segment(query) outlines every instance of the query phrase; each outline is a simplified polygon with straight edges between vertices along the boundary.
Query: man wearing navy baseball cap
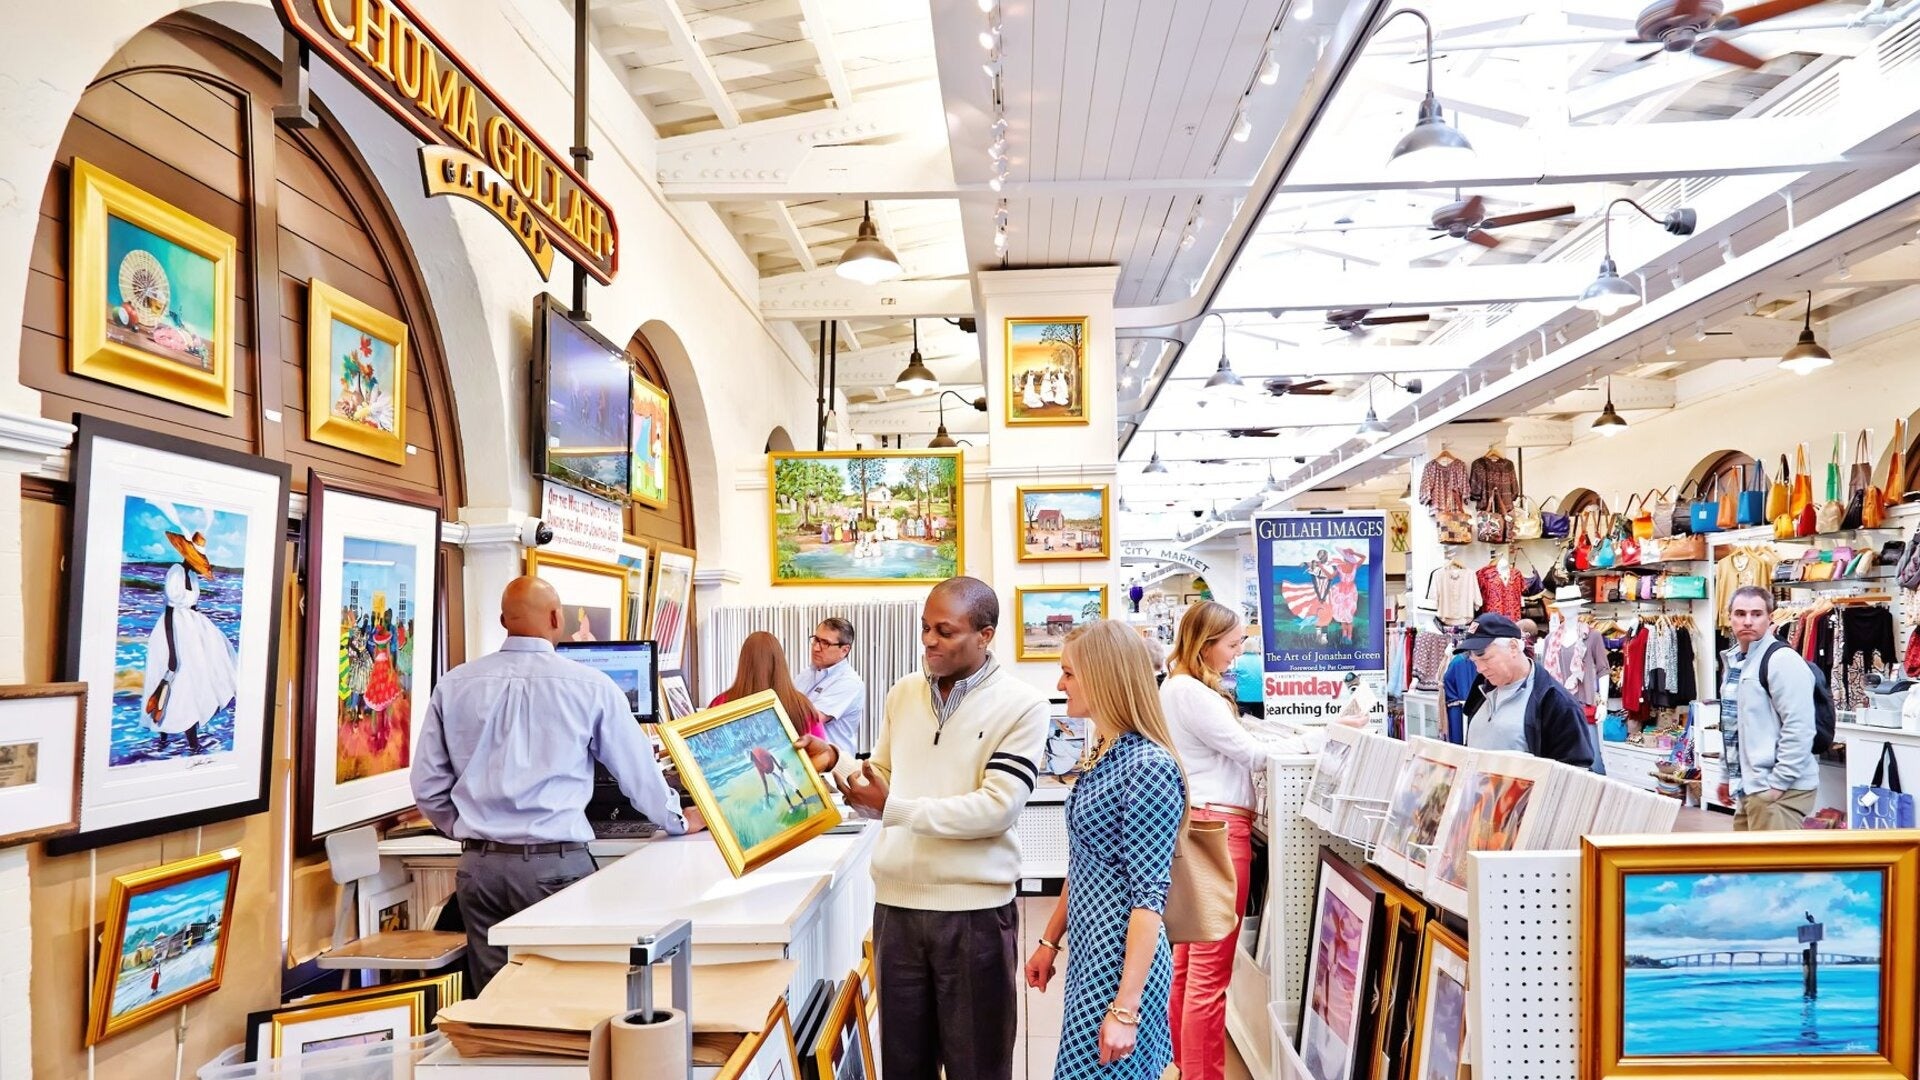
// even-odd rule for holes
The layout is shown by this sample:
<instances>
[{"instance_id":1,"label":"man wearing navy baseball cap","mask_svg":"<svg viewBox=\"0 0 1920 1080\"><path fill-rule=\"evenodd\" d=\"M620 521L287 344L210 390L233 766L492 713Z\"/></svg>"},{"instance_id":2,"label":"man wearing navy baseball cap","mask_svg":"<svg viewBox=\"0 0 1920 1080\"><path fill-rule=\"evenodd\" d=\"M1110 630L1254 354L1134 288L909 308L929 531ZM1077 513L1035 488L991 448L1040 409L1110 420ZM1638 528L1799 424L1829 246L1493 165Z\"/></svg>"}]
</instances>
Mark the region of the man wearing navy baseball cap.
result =
<instances>
[{"instance_id":1,"label":"man wearing navy baseball cap","mask_svg":"<svg viewBox=\"0 0 1920 1080\"><path fill-rule=\"evenodd\" d=\"M1570 694L1525 653L1522 629L1512 620L1499 614L1481 614L1456 647L1471 659L1478 676L1465 708L1468 719L1466 743L1474 749L1519 751L1603 773L1594 732Z\"/></svg>"}]
</instances>

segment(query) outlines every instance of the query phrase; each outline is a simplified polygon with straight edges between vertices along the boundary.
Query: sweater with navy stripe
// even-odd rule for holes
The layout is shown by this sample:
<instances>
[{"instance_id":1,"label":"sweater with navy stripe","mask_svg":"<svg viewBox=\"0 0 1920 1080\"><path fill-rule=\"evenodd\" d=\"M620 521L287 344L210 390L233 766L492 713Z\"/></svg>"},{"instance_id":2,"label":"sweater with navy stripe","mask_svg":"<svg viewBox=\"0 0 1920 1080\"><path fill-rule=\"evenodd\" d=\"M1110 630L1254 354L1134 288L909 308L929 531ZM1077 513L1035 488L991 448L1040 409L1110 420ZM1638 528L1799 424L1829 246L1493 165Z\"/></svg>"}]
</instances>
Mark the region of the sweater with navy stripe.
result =
<instances>
[{"instance_id":1,"label":"sweater with navy stripe","mask_svg":"<svg viewBox=\"0 0 1920 1080\"><path fill-rule=\"evenodd\" d=\"M927 677L916 672L891 687L871 758L873 769L889 783L890 790L872 863L877 902L898 907L944 911L976 910L1002 906L1015 896L1020 868L1020 850L1014 827L1037 781L1049 724L1049 704L1041 692L999 667L971 689L943 724L937 717Z\"/></svg>"}]
</instances>

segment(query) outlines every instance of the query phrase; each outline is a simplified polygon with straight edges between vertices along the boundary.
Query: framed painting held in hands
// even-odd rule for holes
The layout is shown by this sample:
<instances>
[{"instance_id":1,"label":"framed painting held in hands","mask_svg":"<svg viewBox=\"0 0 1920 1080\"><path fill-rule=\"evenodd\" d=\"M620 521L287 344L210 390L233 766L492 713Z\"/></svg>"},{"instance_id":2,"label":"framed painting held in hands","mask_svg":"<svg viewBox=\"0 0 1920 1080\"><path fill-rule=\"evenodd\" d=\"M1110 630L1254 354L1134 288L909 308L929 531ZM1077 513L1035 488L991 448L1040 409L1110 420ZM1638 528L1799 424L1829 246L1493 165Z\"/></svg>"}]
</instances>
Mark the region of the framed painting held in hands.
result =
<instances>
[{"instance_id":1,"label":"framed painting held in hands","mask_svg":"<svg viewBox=\"0 0 1920 1080\"><path fill-rule=\"evenodd\" d=\"M839 823L827 784L795 746L796 732L773 691L765 691L659 725L659 735L734 877L739 877Z\"/></svg>"},{"instance_id":2,"label":"framed painting held in hands","mask_svg":"<svg viewBox=\"0 0 1920 1080\"><path fill-rule=\"evenodd\" d=\"M0 848L68 835L78 829L82 739L88 690L84 683L57 683L25 686L0 686L0 819L6 831L0 834Z\"/></svg>"},{"instance_id":3,"label":"framed painting held in hands","mask_svg":"<svg viewBox=\"0 0 1920 1080\"><path fill-rule=\"evenodd\" d=\"M235 386L233 316L238 244L232 236L84 160L75 157L71 170L70 253L70 369L73 373L221 415L233 415Z\"/></svg>"},{"instance_id":4,"label":"framed painting held in hands","mask_svg":"<svg viewBox=\"0 0 1920 1080\"><path fill-rule=\"evenodd\" d=\"M307 363L307 439L396 464L405 462L408 367L408 332L404 322L318 279L309 281Z\"/></svg>"},{"instance_id":5,"label":"framed painting held in hands","mask_svg":"<svg viewBox=\"0 0 1920 1080\"><path fill-rule=\"evenodd\" d=\"M240 851L228 849L117 877L111 883L89 1008L85 1042L88 1046L168 1012L179 1005L217 990L221 985L229 943L233 904L237 889Z\"/></svg>"},{"instance_id":6,"label":"framed painting held in hands","mask_svg":"<svg viewBox=\"0 0 1920 1080\"><path fill-rule=\"evenodd\" d=\"M571 556L545 553L538 548L530 548L527 554L526 573L547 581L559 594L562 610L562 639L569 641L602 641L623 640L631 637L626 622L628 611L629 575L626 567Z\"/></svg>"},{"instance_id":7,"label":"framed painting held in hands","mask_svg":"<svg viewBox=\"0 0 1920 1080\"><path fill-rule=\"evenodd\" d=\"M337 480L309 471L306 522L306 658L299 749L296 837L311 843L330 832L369 822L413 805L409 776L413 744L426 715L433 679L432 663L441 629L438 623L440 511L436 501L394 489Z\"/></svg>"},{"instance_id":8,"label":"framed painting held in hands","mask_svg":"<svg viewBox=\"0 0 1920 1080\"><path fill-rule=\"evenodd\" d=\"M72 465L75 500L69 552L65 674L98 689L87 701L79 833L49 841L50 853L65 853L263 812L266 808L281 605L285 584L288 467L281 463L81 414Z\"/></svg>"}]
</instances>

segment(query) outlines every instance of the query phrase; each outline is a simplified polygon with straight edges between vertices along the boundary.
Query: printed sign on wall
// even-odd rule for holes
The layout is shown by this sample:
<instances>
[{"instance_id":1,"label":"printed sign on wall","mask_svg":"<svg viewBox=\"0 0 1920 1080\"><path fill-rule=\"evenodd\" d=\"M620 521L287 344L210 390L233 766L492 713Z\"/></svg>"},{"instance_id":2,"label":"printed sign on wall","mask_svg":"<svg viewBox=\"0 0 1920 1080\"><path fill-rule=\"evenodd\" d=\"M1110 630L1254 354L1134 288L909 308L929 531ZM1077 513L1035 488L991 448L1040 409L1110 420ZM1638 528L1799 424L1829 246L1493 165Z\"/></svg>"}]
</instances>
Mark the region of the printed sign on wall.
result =
<instances>
[{"instance_id":1,"label":"printed sign on wall","mask_svg":"<svg viewBox=\"0 0 1920 1080\"><path fill-rule=\"evenodd\" d=\"M1352 693L1345 685L1346 675L1356 672L1378 702L1385 702L1385 550L1388 526L1383 512L1345 511L1332 513L1286 513L1254 516L1252 523L1257 566L1267 717L1293 723L1323 723L1332 719Z\"/></svg>"}]
</instances>

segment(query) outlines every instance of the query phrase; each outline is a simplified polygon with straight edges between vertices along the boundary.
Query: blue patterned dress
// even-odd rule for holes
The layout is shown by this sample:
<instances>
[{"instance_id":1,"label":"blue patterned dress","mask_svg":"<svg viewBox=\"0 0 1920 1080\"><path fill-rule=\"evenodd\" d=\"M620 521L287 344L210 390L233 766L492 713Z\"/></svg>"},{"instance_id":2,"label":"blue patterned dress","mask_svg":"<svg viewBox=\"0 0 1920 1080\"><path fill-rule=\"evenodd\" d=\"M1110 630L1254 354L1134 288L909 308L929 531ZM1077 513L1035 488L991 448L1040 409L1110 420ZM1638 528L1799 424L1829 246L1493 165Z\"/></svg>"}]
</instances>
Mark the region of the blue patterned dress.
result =
<instances>
[{"instance_id":1,"label":"blue patterned dress","mask_svg":"<svg viewBox=\"0 0 1920 1080\"><path fill-rule=\"evenodd\" d=\"M1163 934L1159 937L1141 998L1135 1048L1127 1058L1105 1067L1099 1061L1099 1031L1108 1007L1116 997L1122 975L1130 913L1137 907L1163 914L1175 844L1187 800L1177 761L1168 751L1140 735L1127 732L1074 785L1065 806L1070 846L1065 994L1062 1037L1054 1071L1054 1080L1157 1080L1173 1059L1168 1013L1172 973L1171 949Z\"/></svg>"}]
</instances>

